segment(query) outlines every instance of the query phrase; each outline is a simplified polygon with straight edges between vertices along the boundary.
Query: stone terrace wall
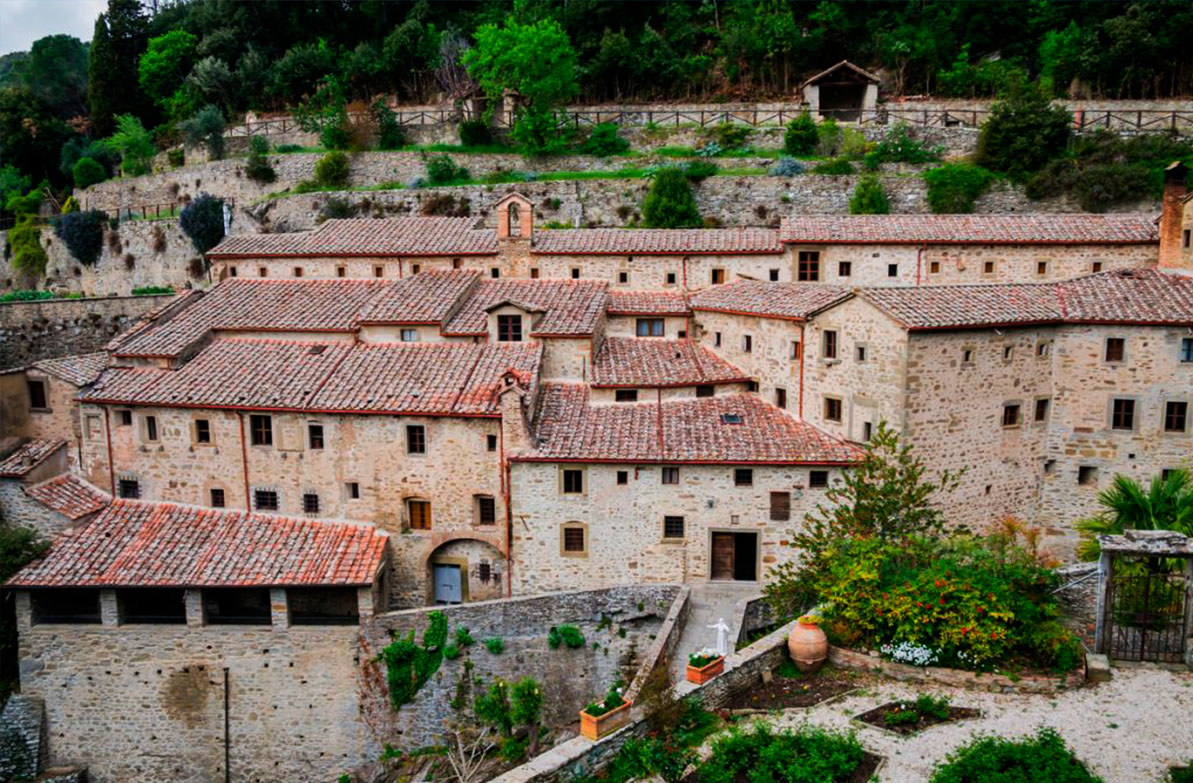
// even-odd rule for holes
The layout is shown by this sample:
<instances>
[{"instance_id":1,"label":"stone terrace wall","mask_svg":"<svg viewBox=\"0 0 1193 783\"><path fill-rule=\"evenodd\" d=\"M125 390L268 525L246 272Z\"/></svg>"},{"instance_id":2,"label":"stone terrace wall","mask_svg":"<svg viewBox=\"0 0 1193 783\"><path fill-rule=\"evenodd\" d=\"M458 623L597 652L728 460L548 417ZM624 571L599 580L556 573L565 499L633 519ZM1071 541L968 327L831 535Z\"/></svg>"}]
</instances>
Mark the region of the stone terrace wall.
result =
<instances>
[{"instance_id":1,"label":"stone terrace wall","mask_svg":"<svg viewBox=\"0 0 1193 783\"><path fill-rule=\"evenodd\" d=\"M629 683L642 660L651 652L662 625L681 589L673 585L644 585L408 610L377 615L361 630L361 710L376 741L410 749L439 741L455 716L450 707L467 659L475 666L472 675L487 683L496 676L509 680L533 675L544 688L544 721L550 725L578 724L578 711L620 678ZM414 698L396 712L391 708L384 664L376 659L392 638L414 631L418 641L427 627L429 612L442 610L448 617L449 641L458 627L466 627L476 641L458 660L444 660L438 671ZM577 625L585 636L587 645L579 649L549 649L547 638L548 628L565 624ZM504 652L497 656L484 649L483 640L495 636L504 640ZM597 630L604 616L612 623Z\"/></svg>"},{"instance_id":2,"label":"stone terrace wall","mask_svg":"<svg viewBox=\"0 0 1193 783\"><path fill-rule=\"evenodd\" d=\"M101 350L106 342L129 327L145 313L168 300L169 296L124 296L112 298L72 299L0 303L0 369L19 367L39 360Z\"/></svg>"}]
</instances>

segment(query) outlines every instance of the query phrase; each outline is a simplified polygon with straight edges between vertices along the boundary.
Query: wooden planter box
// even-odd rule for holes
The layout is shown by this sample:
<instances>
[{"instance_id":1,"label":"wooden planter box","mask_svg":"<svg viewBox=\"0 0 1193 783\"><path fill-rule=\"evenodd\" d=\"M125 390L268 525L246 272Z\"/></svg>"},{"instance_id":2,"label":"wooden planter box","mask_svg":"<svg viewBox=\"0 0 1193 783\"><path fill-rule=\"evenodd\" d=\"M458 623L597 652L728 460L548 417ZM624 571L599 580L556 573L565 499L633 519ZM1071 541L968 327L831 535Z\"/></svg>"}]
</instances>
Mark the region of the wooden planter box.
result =
<instances>
[{"instance_id":1,"label":"wooden planter box","mask_svg":"<svg viewBox=\"0 0 1193 783\"><path fill-rule=\"evenodd\" d=\"M718 658L702 667L698 668L688 663L686 669L686 679L690 682L697 684L703 684L724 672L724 655Z\"/></svg>"},{"instance_id":2,"label":"wooden planter box","mask_svg":"<svg viewBox=\"0 0 1193 783\"><path fill-rule=\"evenodd\" d=\"M581 736L594 741L610 734L626 725L630 717L631 702L627 701L623 705L598 716L592 716L584 711L580 711L581 725Z\"/></svg>"}]
</instances>

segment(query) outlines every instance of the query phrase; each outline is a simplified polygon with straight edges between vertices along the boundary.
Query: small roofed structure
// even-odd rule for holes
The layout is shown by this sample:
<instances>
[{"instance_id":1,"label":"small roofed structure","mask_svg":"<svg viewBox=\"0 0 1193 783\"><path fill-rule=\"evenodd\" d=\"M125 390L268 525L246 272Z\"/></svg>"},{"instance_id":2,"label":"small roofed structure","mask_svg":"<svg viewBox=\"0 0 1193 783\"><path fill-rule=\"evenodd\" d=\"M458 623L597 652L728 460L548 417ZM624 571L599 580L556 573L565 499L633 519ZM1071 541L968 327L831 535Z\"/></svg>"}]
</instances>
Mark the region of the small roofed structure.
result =
<instances>
[{"instance_id":1,"label":"small roofed structure","mask_svg":"<svg viewBox=\"0 0 1193 783\"><path fill-rule=\"evenodd\" d=\"M877 104L879 77L862 69L848 61L844 60L806 80L802 86L804 100L812 114L841 121L855 122L863 118L866 112L874 111Z\"/></svg>"}]
</instances>

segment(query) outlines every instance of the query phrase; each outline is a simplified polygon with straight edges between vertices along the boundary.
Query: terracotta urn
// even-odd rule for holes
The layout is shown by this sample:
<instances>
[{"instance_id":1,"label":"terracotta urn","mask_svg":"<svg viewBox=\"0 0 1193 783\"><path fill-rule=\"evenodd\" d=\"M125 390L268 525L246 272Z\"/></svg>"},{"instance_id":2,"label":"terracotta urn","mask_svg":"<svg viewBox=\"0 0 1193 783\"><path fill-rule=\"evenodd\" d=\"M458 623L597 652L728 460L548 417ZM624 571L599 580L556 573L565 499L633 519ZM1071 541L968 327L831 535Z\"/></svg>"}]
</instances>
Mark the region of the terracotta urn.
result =
<instances>
[{"instance_id":1,"label":"terracotta urn","mask_svg":"<svg viewBox=\"0 0 1193 783\"><path fill-rule=\"evenodd\" d=\"M787 645L791 659L795 662L800 671L810 673L817 671L827 658L828 644L827 637L814 618L805 616L800 618L797 624L789 634Z\"/></svg>"}]
</instances>

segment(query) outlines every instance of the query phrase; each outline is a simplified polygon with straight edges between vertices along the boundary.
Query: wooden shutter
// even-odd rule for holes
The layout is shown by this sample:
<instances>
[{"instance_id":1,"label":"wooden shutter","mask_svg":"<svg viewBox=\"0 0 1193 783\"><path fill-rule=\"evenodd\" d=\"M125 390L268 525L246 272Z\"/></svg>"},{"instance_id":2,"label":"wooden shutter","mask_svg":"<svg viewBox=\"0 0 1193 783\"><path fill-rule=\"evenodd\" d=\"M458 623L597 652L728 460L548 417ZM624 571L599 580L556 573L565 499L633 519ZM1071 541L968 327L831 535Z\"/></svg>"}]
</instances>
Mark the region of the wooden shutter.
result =
<instances>
[{"instance_id":1,"label":"wooden shutter","mask_svg":"<svg viewBox=\"0 0 1193 783\"><path fill-rule=\"evenodd\" d=\"M770 492L770 519L774 521L786 521L790 519L790 513L791 497L789 492Z\"/></svg>"}]
</instances>

